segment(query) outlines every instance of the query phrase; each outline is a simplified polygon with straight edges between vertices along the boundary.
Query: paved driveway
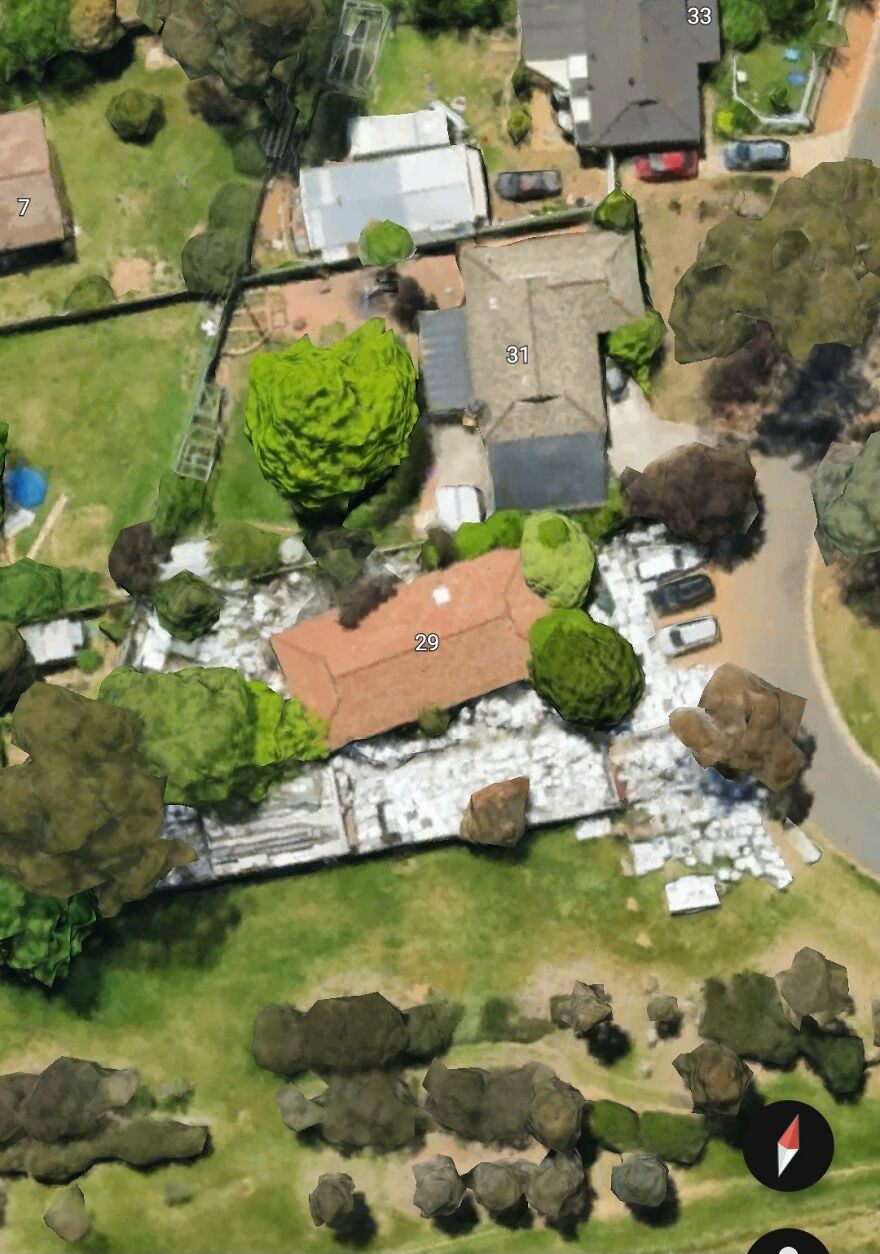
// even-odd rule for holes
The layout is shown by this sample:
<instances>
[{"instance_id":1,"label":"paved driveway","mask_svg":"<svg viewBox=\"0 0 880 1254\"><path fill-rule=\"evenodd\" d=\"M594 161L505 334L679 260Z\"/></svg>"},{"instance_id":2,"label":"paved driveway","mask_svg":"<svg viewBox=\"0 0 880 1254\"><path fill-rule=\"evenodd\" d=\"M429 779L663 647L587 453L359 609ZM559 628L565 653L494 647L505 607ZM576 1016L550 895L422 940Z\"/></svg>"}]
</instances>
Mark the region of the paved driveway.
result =
<instances>
[{"instance_id":1,"label":"paved driveway","mask_svg":"<svg viewBox=\"0 0 880 1254\"><path fill-rule=\"evenodd\" d=\"M880 769L865 756L842 723L825 684L812 642L809 574L815 551L813 532L815 520L807 475L787 460L754 457L759 482L767 504L766 540L756 557L729 575L716 576L723 644L717 661L729 659L808 699L803 725L816 737L817 749L807 782L815 797L810 818L836 847L872 871L880 873ZM622 406L611 406L612 463L618 471L628 464L640 470L649 460L676 445L698 438L695 428L659 419L631 383L632 394Z\"/></svg>"}]
</instances>

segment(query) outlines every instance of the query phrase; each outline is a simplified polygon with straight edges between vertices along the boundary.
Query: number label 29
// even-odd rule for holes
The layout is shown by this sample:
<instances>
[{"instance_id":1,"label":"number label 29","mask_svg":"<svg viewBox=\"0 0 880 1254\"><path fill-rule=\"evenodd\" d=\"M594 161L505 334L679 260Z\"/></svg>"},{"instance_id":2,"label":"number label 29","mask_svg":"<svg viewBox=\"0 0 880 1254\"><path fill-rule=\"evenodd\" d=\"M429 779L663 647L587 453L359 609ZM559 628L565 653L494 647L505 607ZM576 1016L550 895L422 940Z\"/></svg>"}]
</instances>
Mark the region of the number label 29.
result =
<instances>
[{"instance_id":1,"label":"number label 29","mask_svg":"<svg viewBox=\"0 0 880 1254\"><path fill-rule=\"evenodd\" d=\"M440 642L439 636L435 633L426 633L420 632L415 635L415 652L435 652L439 648Z\"/></svg>"}]
</instances>

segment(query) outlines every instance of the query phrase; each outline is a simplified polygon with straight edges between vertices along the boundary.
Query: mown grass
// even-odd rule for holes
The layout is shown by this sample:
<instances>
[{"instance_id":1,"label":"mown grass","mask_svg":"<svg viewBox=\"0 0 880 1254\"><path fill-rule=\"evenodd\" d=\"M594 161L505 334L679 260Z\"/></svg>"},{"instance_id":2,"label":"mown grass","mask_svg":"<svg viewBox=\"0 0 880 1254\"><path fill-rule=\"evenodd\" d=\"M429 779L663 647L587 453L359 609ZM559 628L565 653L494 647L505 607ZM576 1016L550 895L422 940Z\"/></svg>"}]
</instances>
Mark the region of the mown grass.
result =
<instances>
[{"instance_id":1,"label":"mown grass","mask_svg":"<svg viewBox=\"0 0 880 1254\"><path fill-rule=\"evenodd\" d=\"M101 926L64 985L52 992L0 982L0 1066L4 1071L42 1066L60 1053L90 1057L108 1065L134 1065L149 1083L182 1076L197 1082L190 1116L210 1121L214 1153L199 1162L138 1173L116 1165L98 1165L82 1182L96 1230L82 1248L109 1251L319 1251L337 1248L332 1237L310 1226L305 1200L320 1170L349 1169L367 1195L379 1228L373 1249L442 1249L444 1234L409 1211L408 1154L341 1156L300 1143L282 1127L273 1098L281 1082L256 1067L249 1056L250 1024L261 1005L283 999L307 1006L315 996L380 989L403 1004L426 986L459 1002L471 1021L490 996L517 998L538 970L575 962L597 978L612 969L640 990L647 964L679 989L687 979L761 963L761 954L796 933L806 913L821 939L825 925L841 926L835 902L847 899L846 945L835 931L834 956L844 961L860 944L858 919L876 907L876 896L831 855L811 874L810 888L777 895L764 886L741 884L718 911L676 921L667 918L658 877L635 882L619 873L620 847L609 841L579 844L570 832L550 831L532 837L523 855L510 861L454 845L407 856L369 860L268 881L153 898ZM734 1250L791 1213L779 1196L754 1186L734 1149L714 1143L707 1157L681 1185L695 1190L674 1229L655 1229L625 1217L581 1224L574 1248L645 1253L674 1248ZM861 1175L829 1180L802 1201L801 1219L820 1235L843 1203L858 1209L880 1182L874 1098L846 1108L833 1105L815 1078L799 1070L762 1085L767 1096L807 1096L831 1116L839 1137L838 1169L858 1168ZM12 1184L0 1249L39 1253L62 1248L40 1221L50 1192L32 1181ZM509 1233L484 1219L472 1233L449 1241L449 1250L564 1249L562 1235L536 1226L531 1232ZM637 1089L649 1107L662 1106L679 1087L674 1075L634 1081L632 1065L617 1071L590 1062L592 1079L631 1101ZM490 1051L527 1057L533 1048L552 1062L565 1033L531 1047L461 1045L450 1061L484 1064ZM163 1197L167 1182L188 1184L193 1201L169 1208ZM649 958L634 937L647 929L653 943Z\"/></svg>"},{"instance_id":2,"label":"mown grass","mask_svg":"<svg viewBox=\"0 0 880 1254\"><path fill-rule=\"evenodd\" d=\"M190 112L185 101L186 73L176 64L147 70L144 55L148 40L140 39L133 60L116 79L98 81L69 96L56 91L44 93L40 100L76 227L76 262L39 267L0 279L0 323L59 311L71 289L85 273L99 273L110 281L119 262L136 259L148 262L151 269L150 291L172 290L183 286L179 260L183 246L198 224L205 222L210 199L221 184L237 176L229 145L221 132ZM151 144L123 143L104 118L109 101L121 91L134 87L161 97L165 109L166 123Z\"/></svg>"},{"instance_id":3,"label":"mown grass","mask_svg":"<svg viewBox=\"0 0 880 1254\"><path fill-rule=\"evenodd\" d=\"M120 527L151 517L161 472L169 466L182 436L206 345L198 329L198 306L185 305L104 322L0 339L0 410L10 423L10 457L23 456L49 476L50 492L33 527L16 537L19 554L23 556L51 505L64 492L71 500L40 554L41 559L106 571L107 552Z\"/></svg>"},{"instance_id":4,"label":"mown grass","mask_svg":"<svg viewBox=\"0 0 880 1254\"><path fill-rule=\"evenodd\" d=\"M818 579L813 609L816 640L827 680L841 714L861 747L876 761L880 762L880 629L859 617L842 603L834 587L831 576Z\"/></svg>"}]
</instances>

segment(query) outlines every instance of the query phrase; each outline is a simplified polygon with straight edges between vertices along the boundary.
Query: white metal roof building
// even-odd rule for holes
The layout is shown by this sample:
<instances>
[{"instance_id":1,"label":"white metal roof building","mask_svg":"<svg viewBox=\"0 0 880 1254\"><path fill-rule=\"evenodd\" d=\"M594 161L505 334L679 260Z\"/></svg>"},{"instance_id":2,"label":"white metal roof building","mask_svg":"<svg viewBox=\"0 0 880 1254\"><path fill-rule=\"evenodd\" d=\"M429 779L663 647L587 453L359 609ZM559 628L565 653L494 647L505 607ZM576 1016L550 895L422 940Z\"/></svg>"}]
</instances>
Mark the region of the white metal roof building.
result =
<instances>
[{"instance_id":1,"label":"white metal roof building","mask_svg":"<svg viewBox=\"0 0 880 1254\"><path fill-rule=\"evenodd\" d=\"M345 258L356 245L362 229L372 220L391 220L408 229L416 244L465 237L488 219L488 196L480 151L462 144L408 153L325 165L302 170L300 185L300 200L310 251L321 254L326 261Z\"/></svg>"},{"instance_id":2,"label":"white metal roof building","mask_svg":"<svg viewBox=\"0 0 880 1254\"><path fill-rule=\"evenodd\" d=\"M353 159L359 159L446 146L450 143L447 119L441 109L430 108L409 113L356 117L349 123L349 156Z\"/></svg>"}]
</instances>

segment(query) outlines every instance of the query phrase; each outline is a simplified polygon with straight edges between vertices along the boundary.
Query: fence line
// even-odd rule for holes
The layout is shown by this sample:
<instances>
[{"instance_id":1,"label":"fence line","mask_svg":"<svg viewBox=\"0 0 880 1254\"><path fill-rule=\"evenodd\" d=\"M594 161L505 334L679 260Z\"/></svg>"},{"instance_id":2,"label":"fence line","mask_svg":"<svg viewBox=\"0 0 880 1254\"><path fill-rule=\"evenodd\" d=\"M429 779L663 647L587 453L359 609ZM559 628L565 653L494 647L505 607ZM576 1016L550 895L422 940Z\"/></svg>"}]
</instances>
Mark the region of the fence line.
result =
<instances>
[{"instance_id":1,"label":"fence line","mask_svg":"<svg viewBox=\"0 0 880 1254\"><path fill-rule=\"evenodd\" d=\"M734 55L731 62L732 78L732 98L742 104L756 117L764 129L783 133L810 129L813 124L822 92L833 62L835 49L825 49L819 53L812 51L810 69L798 110L778 115L767 115L760 112L739 93L737 77L737 60ZM846 0L833 0L827 20L836 22L845 8Z\"/></svg>"}]
</instances>

